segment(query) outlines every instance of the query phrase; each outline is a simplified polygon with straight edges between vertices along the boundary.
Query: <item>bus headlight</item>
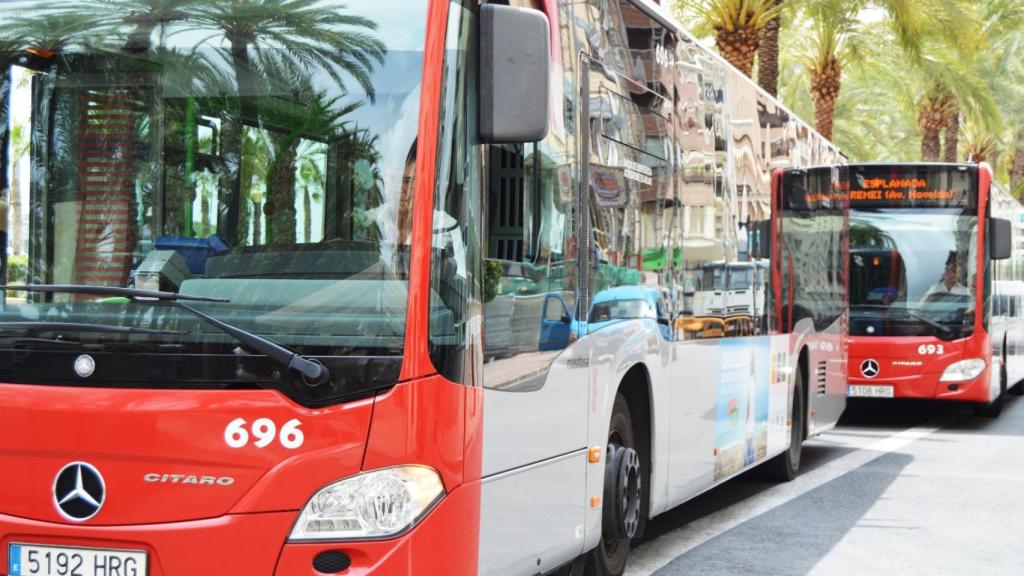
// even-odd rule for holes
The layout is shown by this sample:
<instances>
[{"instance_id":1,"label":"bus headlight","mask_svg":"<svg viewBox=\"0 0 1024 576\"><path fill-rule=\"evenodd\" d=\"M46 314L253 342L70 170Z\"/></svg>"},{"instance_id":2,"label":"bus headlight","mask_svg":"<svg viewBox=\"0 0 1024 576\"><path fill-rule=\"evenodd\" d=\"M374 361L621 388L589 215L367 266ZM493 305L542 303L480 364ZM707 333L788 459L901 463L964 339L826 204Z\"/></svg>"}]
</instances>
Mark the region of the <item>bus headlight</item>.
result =
<instances>
[{"instance_id":1,"label":"bus headlight","mask_svg":"<svg viewBox=\"0 0 1024 576\"><path fill-rule=\"evenodd\" d=\"M306 505L290 535L291 541L367 539L393 536L410 528L445 494L440 475L431 468L420 466L404 466L368 472L330 484L316 493Z\"/></svg>"},{"instance_id":2,"label":"bus headlight","mask_svg":"<svg viewBox=\"0 0 1024 576\"><path fill-rule=\"evenodd\" d=\"M961 382L975 379L983 372L986 366L985 361L979 358L973 358L956 362L948 366L943 373L940 379L943 382Z\"/></svg>"}]
</instances>

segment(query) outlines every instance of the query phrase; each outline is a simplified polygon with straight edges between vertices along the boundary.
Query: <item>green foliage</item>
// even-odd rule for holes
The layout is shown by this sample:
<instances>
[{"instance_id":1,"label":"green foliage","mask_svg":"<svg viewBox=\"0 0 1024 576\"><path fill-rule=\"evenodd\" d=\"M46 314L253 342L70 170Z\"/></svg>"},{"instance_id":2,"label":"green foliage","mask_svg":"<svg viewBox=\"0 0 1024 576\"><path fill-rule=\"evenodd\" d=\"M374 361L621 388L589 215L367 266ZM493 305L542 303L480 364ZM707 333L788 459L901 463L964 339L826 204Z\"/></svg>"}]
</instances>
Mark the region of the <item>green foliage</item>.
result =
<instances>
[{"instance_id":1,"label":"green foliage","mask_svg":"<svg viewBox=\"0 0 1024 576\"><path fill-rule=\"evenodd\" d=\"M19 285L28 283L28 256L23 254L21 255L12 255L8 257L7 266L7 283Z\"/></svg>"},{"instance_id":2,"label":"green foliage","mask_svg":"<svg viewBox=\"0 0 1024 576\"><path fill-rule=\"evenodd\" d=\"M974 150L995 151L987 160L995 165L1000 181L1009 182L1009 162L1024 142L1018 135L1024 130L1024 2L1017 0L787 0L783 5L779 65L779 98L795 113L809 122L814 118L815 110L810 88L811 73L834 59L842 69L841 88L834 113L833 139L853 161L919 161L922 132L918 124L921 103L949 94L962 112L960 155L965 158ZM723 21L723 8L741 4L737 1L679 1L675 3L676 15L709 45L716 31L714 16ZM1024 179L1017 186L1024 193Z\"/></svg>"},{"instance_id":3,"label":"green foliage","mask_svg":"<svg viewBox=\"0 0 1024 576\"><path fill-rule=\"evenodd\" d=\"M498 293L503 272L503 268L501 262L490 260L485 260L484 265L484 277L483 298L485 303L492 301L498 294Z\"/></svg>"},{"instance_id":4,"label":"green foliage","mask_svg":"<svg viewBox=\"0 0 1024 576\"><path fill-rule=\"evenodd\" d=\"M705 30L712 30L730 32L748 28L755 30L759 30L782 11L783 6L776 6L774 0L680 0L675 3L676 9L684 11L690 10L702 20L701 24Z\"/></svg>"}]
</instances>

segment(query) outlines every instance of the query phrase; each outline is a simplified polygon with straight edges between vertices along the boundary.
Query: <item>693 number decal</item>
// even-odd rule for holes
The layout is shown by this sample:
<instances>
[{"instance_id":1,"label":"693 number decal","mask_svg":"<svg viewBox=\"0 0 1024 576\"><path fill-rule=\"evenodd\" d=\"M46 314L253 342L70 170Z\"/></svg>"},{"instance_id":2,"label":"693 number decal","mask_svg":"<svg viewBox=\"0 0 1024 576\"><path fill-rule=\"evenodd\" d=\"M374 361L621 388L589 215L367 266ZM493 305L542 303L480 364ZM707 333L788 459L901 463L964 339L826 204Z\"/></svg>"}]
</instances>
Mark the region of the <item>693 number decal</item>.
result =
<instances>
[{"instance_id":1,"label":"693 number decal","mask_svg":"<svg viewBox=\"0 0 1024 576\"><path fill-rule=\"evenodd\" d=\"M923 345L919 346L918 351L918 355L940 355L944 354L944 347L941 343L937 345L931 344L927 345Z\"/></svg>"},{"instance_id":2,"label":"693 number decal","mask_svg":"<svg viewBox=\"0 0 1024 576\"><path fill-rule=\"evenodd\" d=\"M227 445L232 448L243 448L250 442L250 437L254 438L253 445L258 448L264 448L273 443L276 438L285 449L296 449L302 446L304 439L304 433L299 429L301 422L297 419L292 419L288 421L278 430L276 423L268 418L260 418L252 422L250 427L246 427L247 421L242 418L236 418L227 425L224 432L224 439Z\"/></svg>"}]
</instances>

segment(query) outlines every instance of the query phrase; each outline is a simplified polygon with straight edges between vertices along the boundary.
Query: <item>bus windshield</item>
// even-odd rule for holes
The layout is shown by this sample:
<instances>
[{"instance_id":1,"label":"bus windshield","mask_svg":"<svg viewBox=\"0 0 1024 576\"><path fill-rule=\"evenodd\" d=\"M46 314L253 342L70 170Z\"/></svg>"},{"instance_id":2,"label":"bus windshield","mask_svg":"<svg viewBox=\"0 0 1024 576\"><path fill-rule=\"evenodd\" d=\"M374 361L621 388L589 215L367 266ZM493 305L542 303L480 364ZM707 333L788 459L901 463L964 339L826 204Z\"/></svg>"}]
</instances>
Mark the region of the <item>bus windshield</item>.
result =
<instances>
[{"instance_id":1,"label":"bus windshield","mask_svg":"<svg viewBox=\"0 0 1024 576\"><path fill-rule=\"evenodd\" d=\"M977 262L977 216L960 209L880 209L853 210L850 217L851 257L851 304L853 315L853 331L855 335L932 335L964 337L972 330L975 311Z\"/></svg>"},{"instance_id":2,"label":"bus windshield","mask_svg":"<svg viewBox=\"0 0 1024 576\"><path fill-rule=\"evenodd\" d=\"M264 2L257 11L246 2L118 2L79 0L67 2L6 2L0 17L0 128L10 134L2 160L10 181L7 282L132 287L223 299L195 305L208 314L308 355L324 357L396 357L402 353L405 323L413 188L427 4L419 1L319 0L294 5ZM237 341L179 311L147 302L64 294L7 292L0 322L44 321L139 328L146 331L74 333L75 342L131 351L183 354L237 354ZM0 348L18 342L61 338L59 332L0 330Z\"/></svg>"}]
</instances>

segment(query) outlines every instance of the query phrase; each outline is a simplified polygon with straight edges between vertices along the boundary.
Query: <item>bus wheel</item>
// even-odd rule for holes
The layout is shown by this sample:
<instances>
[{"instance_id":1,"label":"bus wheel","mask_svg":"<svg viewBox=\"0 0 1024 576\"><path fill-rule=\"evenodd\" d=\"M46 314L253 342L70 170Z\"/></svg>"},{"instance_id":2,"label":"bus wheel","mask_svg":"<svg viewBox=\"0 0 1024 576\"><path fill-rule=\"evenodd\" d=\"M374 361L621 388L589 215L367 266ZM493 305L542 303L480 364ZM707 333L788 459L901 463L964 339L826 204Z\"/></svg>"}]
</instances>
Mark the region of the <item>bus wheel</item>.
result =
<instances>
[{"instance_id":1,"label":"bus wheel","mask_svg":"<svg viewBox=\"0 0 1024 576\"><path fill-rule=\"evenodd\" d=\"M636 535L640 522L643 479L639 455L635 448L634 433L628 403L620 393L615 399L611 418L606 452L602 520L602 538L598 546L587 555L587 574L591 576L620 576L624 572L632 538Z\"/></svg>"},{"instance_id":2,"label":"bus wheel","mask_svg":"<svg viewBox=\"0 0 1024 576\"><path fill-rule=\"evenodd\" d=\"M802 445L804 437L806 414L806 409L804 400L803 371L798 368L794 385L790 446L788 450L776 456L764 465L764 469L768 480L780 482L788 482L796 477L799 470L802 453Z\"/></svg>"},{"instance_id":3,"label":"bus wheel","mask_svg":"<svg viewBox=\"0 0 1024 576\"><path fill-rule=\"evenodd\" d=\"M997 418L1001 414L1004 402L1004 397L1007 392L1007 376L1004 364L1000 374L1000 385L999 396L994 400L987 404L976 404L973 409L976 416L988 418Z\"/></svg>"}]
</instances>

